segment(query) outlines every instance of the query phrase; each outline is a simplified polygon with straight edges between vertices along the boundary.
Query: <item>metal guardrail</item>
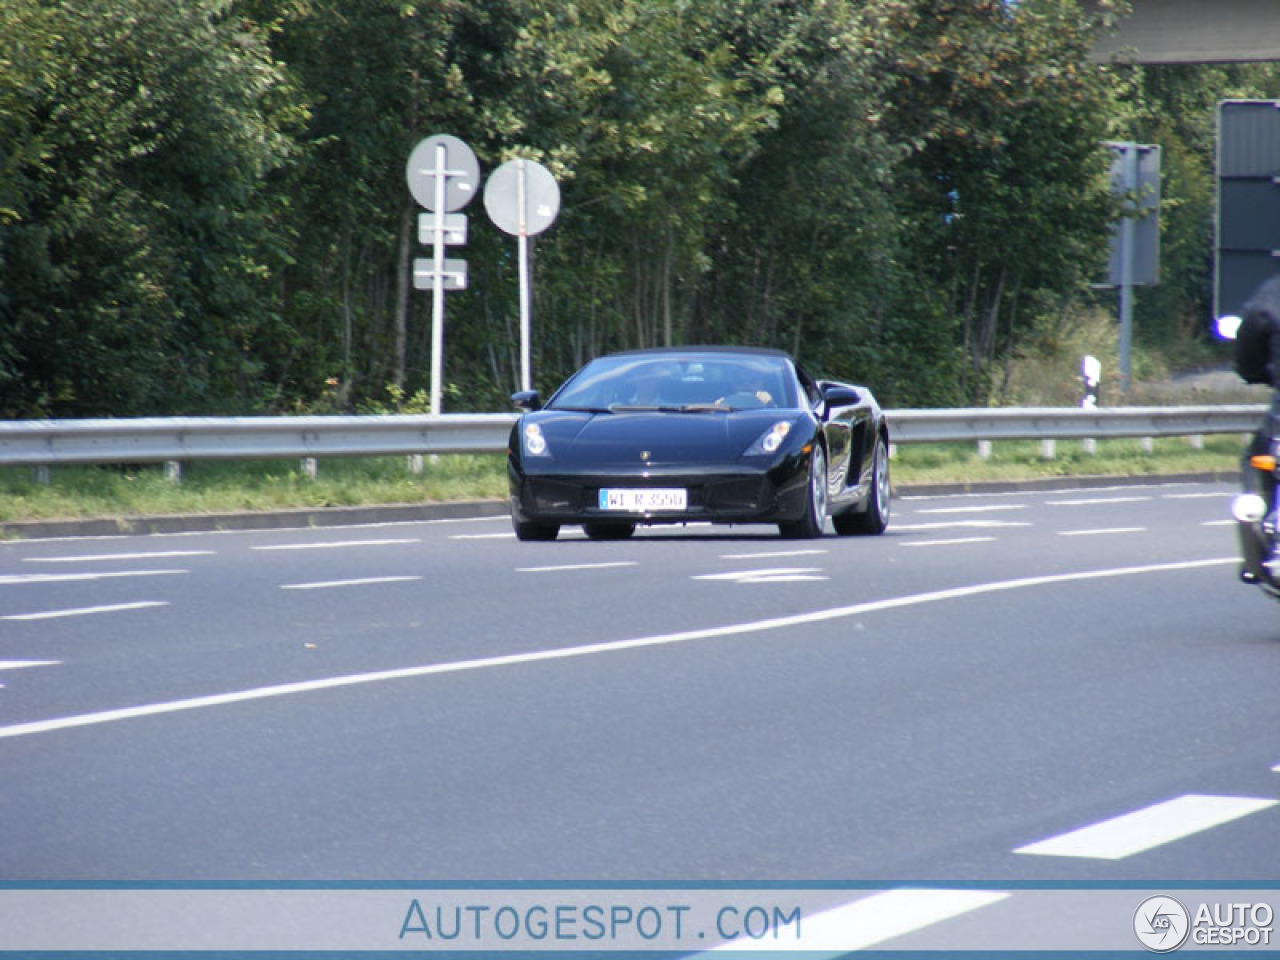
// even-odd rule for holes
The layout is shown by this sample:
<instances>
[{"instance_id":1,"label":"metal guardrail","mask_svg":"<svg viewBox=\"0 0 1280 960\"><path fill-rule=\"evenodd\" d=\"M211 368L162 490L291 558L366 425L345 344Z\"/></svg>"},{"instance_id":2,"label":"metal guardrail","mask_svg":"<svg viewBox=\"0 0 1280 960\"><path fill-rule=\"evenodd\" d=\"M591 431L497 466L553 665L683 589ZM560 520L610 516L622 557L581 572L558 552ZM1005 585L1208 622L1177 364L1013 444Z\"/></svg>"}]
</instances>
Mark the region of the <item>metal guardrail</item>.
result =
<instances>
[{"instance_id":1,"label":"metal guardrail","mask_svg":"<svg viewBox=\"0 0 1280 960\"><path fill-rule=\"evenodd\" d=\"M515 413L485 414L252 417L198 417L12 421L0 423L0 466L27 465L43 469L55 465L193 461L198 460L275 459L503 452ZM1267 409L1266 405L1219 405L1211 406L1107 408L978 408L886 411L893 440L899 444L928 442L1081 439L1206 435L1253 432Z\"/></svg>"}]
</instances>

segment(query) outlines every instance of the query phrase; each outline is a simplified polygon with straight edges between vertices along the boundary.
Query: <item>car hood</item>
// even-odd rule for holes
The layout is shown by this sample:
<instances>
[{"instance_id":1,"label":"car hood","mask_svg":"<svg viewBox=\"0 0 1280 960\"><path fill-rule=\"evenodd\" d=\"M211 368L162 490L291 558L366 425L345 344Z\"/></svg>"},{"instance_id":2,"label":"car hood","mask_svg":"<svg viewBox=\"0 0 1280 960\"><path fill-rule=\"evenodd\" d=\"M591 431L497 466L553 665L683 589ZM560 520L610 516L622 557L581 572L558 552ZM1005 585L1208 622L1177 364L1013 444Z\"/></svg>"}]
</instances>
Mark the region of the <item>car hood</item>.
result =
<instances>
[{"instance_id":1,"label":"car hood","mask_svg":"<svg viewBox=\"0 0 1280 960\"><path fill-rule=\"evenodd\" d=\"M552 458L561 465L635 468L643 463L653 467L735 463L762 434L778 421L802 418L796 411L763 410L717 413L698 412L684 413L655 412L587 413L548 410L529 417L539 424L548 443Z\"/></svg>"}]
</instances>

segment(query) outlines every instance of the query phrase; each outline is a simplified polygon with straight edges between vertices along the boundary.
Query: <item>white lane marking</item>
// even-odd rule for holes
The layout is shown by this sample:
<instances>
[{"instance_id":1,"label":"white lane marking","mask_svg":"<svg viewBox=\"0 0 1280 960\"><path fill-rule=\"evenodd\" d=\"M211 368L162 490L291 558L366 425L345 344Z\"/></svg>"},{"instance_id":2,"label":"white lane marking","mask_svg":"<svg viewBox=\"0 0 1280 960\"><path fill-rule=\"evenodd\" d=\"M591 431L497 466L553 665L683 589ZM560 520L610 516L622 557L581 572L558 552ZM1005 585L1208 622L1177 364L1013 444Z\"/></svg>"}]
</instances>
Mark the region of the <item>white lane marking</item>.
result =
<instances>
[{"instance_id":1,"label":"white lane marking","mask_svg":"<svg viewBox=\"0 0 1280 960\"><path fill-rule=\"evenodd\" d=\"M1105 504L1114 504L1140 502L1144 502L1155 499L1151 496L1115 496L1113 497L1097 497L1062 500L1048 500L1044 503L1049 506L1083 506Z\"/></svg>"},{"instance_id":2,"label":"white lane marking","mask_svg":"<svg viewBox=\"0 0 1280 960\"><path fill-rule=\"evenodd\" d=\"M1166 494L1162 495L1161 499L1179 500L1202 499L1221 499L1232 498L1237 494L1233 491L1216 491L1212 492Z\"/></svg>"},{"instance_id":3,"label":"white lane marking","mask_svg":"<svg viewBox=\"0 0 1280 960\"><path fill-rule=\"evenodd\" d=\"M15 621L32 621L115 612L127 611L168 605L168 601L139 601L128 603L64 609L22 614L7 615L0 618L4 620Z\"/></svg>"},{"instance_id":4,"label":"white lane marking","mask_svg":"<svg viewBox=\"0 0 1280 960\"><path fill-rule=\"evenodd\" d=\"M698 575L692 576L693 580L722 581L731 581L739 583L767 583L829 580L827 576L823 574L821 568L807 567L809 568L770 568L750 570L743 570L725 573Z\"/></svg>"},{"instance_id":5,"label":"white lane marking","mask_svg":"<svg viewBox=\"0 0 1280 960\"><path fill-rule=\"evenodd\" d=\"M86 581L104 579L187 574L190 570L180 569L160 569L158 570L147 570L69 573L63 574L17 574L0 576L0 585L10 585Z\"/></svg>"},{"instance_id":6,"label":"white lane marking","mask_svg":"<svg viewBox=\"0 0 1280 960\"><path fill-rule=\"evenodd\" d=\"M450 535L449 539L454 540L477 540L500 539L515 539L515 535L514 531L506 531L505 532L478 534L460 534Z\"/></svg>"},{"instance_id":7,"label":"white lane marking","mask_svg":"<svg viewBox=\"0 0 1280 960\"><path fill-rule=\"evenodd\" d=\"M912 512L916 515L935 514L962 514L1025 510L1029 506L1024 504L1006 504L1002 505L995 505L960 507L933 508L919 509Z\"/></svg>"},{"instance_id":8,"label":"white lane marking","mask_svg":"<svg viewBox=\"0 0 1280 960\"><path fill-rule=\"evenodd\" d=\"M1054 837L1015 849L1014 853L1109 860L1118 860L1271 807L1280 802L1276 799L1188 794Z\"/></svg>"},{"instance_id":9,"label":"white lane marking","mask_svg":"<svg viewBox=\"0 0 1280 960\"><path fill-rule=\"evenodd\" d=\"M133 560L188 557L214 555L216 551L208 550L172 550L166 551L82 555L76 556L36 557L22 558L25 563L64 563L91 562L115 560Z\"/></svg>"},{"instance_id":10,"label":"white lane marking","mask_svg":"<svg viewBox=\"0 0 1280 960\"><path fill-rule=\"evenodd\" d=\"M1199 525L1207 527L1226 526L1235 526L1238 522L1233 519L1223 519L1222 520L1204 521Z\"/></svg>"},{"instance_id":11,"label":"white lane marking","mask_svg":"<svg viewBox=\"0 0 1280 960\"><path fill-rule=\"evenodd\" d=\"M1146 532L1146 528L1142 527L1116 527L1114 528L1102 528L1061 531L1057 532L1059 536L1090 536Z\"/></svg>"},{"instance_id":12,"label":"white lane marking","mask_svg":"<svg viewBox=\"0 0 1280 960\"><path fill-rule=\"evenodd\" d=\"M288 584L280 585L280 589L289 590L304 590L367 585L397 582L420 581L424 577L417 575L401 575L329 581Z\"/></svg>"},{"instance_id":13,"label":"white lane marking","mask_svg":"<svg viewBox=\"0 0 1280 960\"><path fill-rule=\"evenodd\" d=\"M1033 526L1031 522L1012 521L978 520L968 521L932 522L914 524L894 524L893 529L898 532L905 531L921 531L955 529L980 529L1023 528Z\"/></svg>"},{"instance_id":14,"label":"white lane marking","mask_svg":"<svg viewBox=\"0 0 1280 960\"><path fill-rule=\"evenodd\" d=\"M515 568L516 572L527 573L536 573L589 570L638 566L638 561L615 561L613 562L605 562L570 564L540 566Z\"/></svg>"},{"instance_id":15,"label":"white lane marking","mask_svg":"<svg viewBox=\"0 0 1280 960\"><path fill-rule=\"evenodd\" d=\"M824 549L798 549L794 550L784 550L729 554L721 554L720 559L732 560L741 559L769 559L816 555L824 555L830 552Z\"/></svg>"},{"instance_id":16,"label":"white lane marking","mask_svg":"<svg viewBox=\"0 0 1280 960\"><path fill-rule=\"evenodd\" d=\"M468 660L447 662L256 688L215 695L129 707L0 727L0 739L291 695L391 681L466 672L553 661L772 631L957 599L964 599L1007 591L1113 577L1187 571L1240 562L1233 556L1228 557L1030 577L927 592L786 616L689 631Z\"/></svg>"},{"instance_id":17,"label":"white lane marking","mask_svg":"<svg viewBox=\"0 0 1280 960\"><path fill-rule=\"evenodd\" d=\"M840 954L860 950L1004 900L1011 895L1006 892L981 890L913 888L883 891L804 918L801 940L795 948L811 956L810 950ZM769 939L747 940L741 939L721 943L706 954L743 951L779 953L778 941Z\"/></svg>"},{"instance_id":18,"label":"white lane marking","mask_svg":"<svg viewBox=\"0 0 1280 960\"><path fill-rule=\"evenodd\" d=\"M899 546L906 547L928 547L958 545L991 542L996 542L996 537L969 537L968 538L910 541L900 543Z\"/></svg>"},{"instance_id":19,"label":"white lane marking","mask_svg":"<svg viewBox=\"0 0 1280 960\"><path fill-rule=\"evenodd\" d=\"M257 545L250 547L252 551L280 551L322 549L333 549L351 547L397 545L420 543L421 538L405 538L397 539L361 540L265 545Z\"/></svg>"},{"instance_id":20,"label":"white lane marking","mask_svg":"<svg viewBox=\"0 0 1280 960\"><path fill-rule=\"evenodd\" d=\"M37 660L0 660L0 672L10 670L53 665L60 665L61 661Z\"/></svg>"},{"instance_id":21,"label":"white lane marking","mask_svg":"<svg viewBox=\"0 0 1280 960\"><path fill-rule=\"evenodd\" d=\"M1280 773L1280 764L1271 767L1271 771L1274 772Z\"/></svg>"}]
</instances>

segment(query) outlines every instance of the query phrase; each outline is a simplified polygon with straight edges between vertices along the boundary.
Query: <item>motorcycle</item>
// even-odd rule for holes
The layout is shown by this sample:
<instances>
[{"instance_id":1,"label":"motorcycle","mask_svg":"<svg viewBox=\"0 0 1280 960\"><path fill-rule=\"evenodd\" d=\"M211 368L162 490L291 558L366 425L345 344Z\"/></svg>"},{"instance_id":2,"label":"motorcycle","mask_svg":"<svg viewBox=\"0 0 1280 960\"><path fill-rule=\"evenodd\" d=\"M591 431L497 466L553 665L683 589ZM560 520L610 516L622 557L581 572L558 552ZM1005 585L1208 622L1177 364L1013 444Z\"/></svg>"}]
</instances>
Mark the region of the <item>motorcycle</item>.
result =
<instances>
[{"instance_id":1,"label":"motorcycle","mask_svg":"<svg viewBox=\"0 0 1280 960\"><path fill-rule=\"evenodd\" d=\"M1242 459L1242 491L1232 500L1231 511L1237 525L1242 557L1240 577L1243 582L1259 587L1268 594L1280 600L1280 457L1280 389L1272 392L1271 406L1254 434ZM1217 333L1223 340L1237 340L1241 319L1229 316L1218 319Z\"/></svg>"}]
</instances>

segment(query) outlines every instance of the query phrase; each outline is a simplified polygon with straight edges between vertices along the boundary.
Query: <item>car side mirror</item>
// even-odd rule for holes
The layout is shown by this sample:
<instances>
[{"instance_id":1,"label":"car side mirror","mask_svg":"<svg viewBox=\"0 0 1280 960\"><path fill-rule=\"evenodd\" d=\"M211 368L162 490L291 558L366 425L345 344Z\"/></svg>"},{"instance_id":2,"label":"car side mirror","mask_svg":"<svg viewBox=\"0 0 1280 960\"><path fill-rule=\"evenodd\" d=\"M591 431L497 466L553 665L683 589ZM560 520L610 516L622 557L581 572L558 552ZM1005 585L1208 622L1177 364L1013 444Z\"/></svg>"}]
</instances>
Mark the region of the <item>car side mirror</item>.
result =
<instances>
[{"instance_id":1,"label":"car side mirror","mask_svg":"<svg viewBox=\"0 0 1280 960\"><path fill-rule=\"evenodd\" d=\"M857 405L861 402L860 392L845 385L831 384L823 384L822 389L822 394L828 408Z\"/></svg>"},{"instance_id":2,"label":"car side mirror","mask_svg":"<svg viewBox=\"0 0 1280 960\"><path fill-rule=\"evenodd\" d=\"M518 409L526 411L536 411L542 409L542 402L540 397L538 391L534 390L516 392L511 397L511 403Z\"/></svg>"}]
</instances>

